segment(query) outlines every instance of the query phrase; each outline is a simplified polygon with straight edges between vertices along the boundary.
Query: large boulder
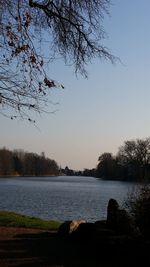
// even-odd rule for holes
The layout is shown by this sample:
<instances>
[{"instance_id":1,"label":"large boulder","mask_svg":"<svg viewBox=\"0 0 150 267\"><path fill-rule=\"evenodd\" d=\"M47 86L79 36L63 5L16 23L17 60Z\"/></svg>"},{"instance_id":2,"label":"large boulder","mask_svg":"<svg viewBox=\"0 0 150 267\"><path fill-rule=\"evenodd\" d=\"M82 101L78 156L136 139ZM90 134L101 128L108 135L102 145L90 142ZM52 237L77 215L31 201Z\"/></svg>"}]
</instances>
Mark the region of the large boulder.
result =
<instances>
[{"instance_id":1,"label":"large boulder","mask_svg":"<svg viewBox=\"0 0 150 267\"><path fill-rule=\"evenodd\" d=\"M67 235L71 234L76 231L79 226L80 225L84 223L86 223L86 221L81 219L77 220L67 221L61 224L59 228L58 233L59 234L62 236L69 236Z\"/></svg>"},{"instance_id":2,"label":"large boulder","mask_svg":"<svg viewBox=\"0 0 150 267\"><path fill-rule=\"evenodd\" d=\"M117 226L118 222L117 224L118 217L119 205L115 199L110 199L108 203L107 210L107 227L113 230L116 230Z\"/></svg>"},{"instance_id":3,"label":"large boulder","mask_svg":"<svg viewBox=\"0 0 150 267\"><path fill-rule=\"evenodd\" d=\"M66 237L64 236L68 236L70 229L70 225L71 221L67 221L63 222L60 226L58 230L58 234L61 236Z\"/></svg>"},{"instance_id":4,"label":"large boulder","mask_svg":"<svg viewBox=\"0 0 150 267\"><path fill-rule=\"evenodd\" d=\"M120 209L119 205L115 199L110 199L108 204L107 211L107 227L112 230L115 231L116 234L133 235L139 235L139 231L136 227L132 219L129 215L127 211L124 209Z\"/></svg>"},{"instance_id":5,"label":"large boulder","mask_svg":"<svg viewBox=\"0 0 150 267\"><path fill-rule=\"evenodd\" d=\"M81 219L79 220L75 220L71 221L70 226L69 234L70 233L74 233L72 232L76 231L79 226L80 225L84 223L86 223L86 221Z\"/></svg>"},{"instance_id":6,"label":"large boulder","mask_svg":"<svg viewBox=\"0 0 150 267\"><path fill-rule=\"evenodd\" d=\"M78 227L72 234L73 237L78 238L84 241L88 240L94 237L92 236L95 236L95 224L93 223L88 222L84 223L81 223Z\"/></svg>"}]
</instances>

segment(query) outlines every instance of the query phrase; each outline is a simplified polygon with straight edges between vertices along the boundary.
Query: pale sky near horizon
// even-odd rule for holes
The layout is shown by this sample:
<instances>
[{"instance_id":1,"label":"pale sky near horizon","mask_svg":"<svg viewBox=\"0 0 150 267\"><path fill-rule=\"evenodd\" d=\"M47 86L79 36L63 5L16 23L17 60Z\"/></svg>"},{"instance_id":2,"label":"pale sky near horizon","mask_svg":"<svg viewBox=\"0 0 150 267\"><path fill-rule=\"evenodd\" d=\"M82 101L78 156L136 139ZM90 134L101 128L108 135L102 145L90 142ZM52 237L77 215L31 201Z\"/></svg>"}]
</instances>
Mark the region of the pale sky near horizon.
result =
<instances>
[{"instance_id":1,"label":"pale sky near horizon","mask_svg":"<svg viewBox=\"0 0 150 267\"><path fill-rule=\"evenodd\" d=\"M27 151L40 153L44 151L46 156L56 160L61 167L67 166L76 170L87 168L94 168L97 164L99 155L105 152L111 152L115 154L124 141L139 138L145 138L150 136L150 32L149 28L150 22L150 0L112 0L112 4L110 7L110 16L106 15L103 24L108 37L103 42L115 56L119 57L121 61L113 65L107 61L95 59L87 65L88 76L88 80L81 76L76 77L73 67L66 67L63 61L58 60L50 66L49 70L52 78L56 79L66 86L64 90L54 89L51 95L51 100L59 102L58 106L51 106L51 110L58 109L54 114L48 115L43 114L41 117L35 117L39 130L25 121L12 121L0 115L0 147L4 146L10 149L23 149Z\"/></svg>"}]
</instances>

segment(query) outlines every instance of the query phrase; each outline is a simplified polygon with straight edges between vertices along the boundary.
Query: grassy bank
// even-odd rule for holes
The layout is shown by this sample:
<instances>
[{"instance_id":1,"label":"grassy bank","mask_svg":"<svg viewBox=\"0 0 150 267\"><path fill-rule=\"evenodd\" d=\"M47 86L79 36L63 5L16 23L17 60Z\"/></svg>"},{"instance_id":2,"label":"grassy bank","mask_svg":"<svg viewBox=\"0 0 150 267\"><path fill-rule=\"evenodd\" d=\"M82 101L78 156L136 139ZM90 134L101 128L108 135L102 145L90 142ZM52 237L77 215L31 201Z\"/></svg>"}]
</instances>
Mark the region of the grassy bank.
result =
<instances>
[{"instance_id":1,"label":"grassy bank","mask_svg":"<svg viewBox=\"0 0 150 267\"><path fill-rule=\"evenodd\" d=\"M14 212L4 211L0 211L0 226L15 227L35 228L39 229L52 230L57 230L60 225L60 222L56 221L48 220L43 220L39 218L32 217L19 214Z\"/></svg>"}]
</instances>

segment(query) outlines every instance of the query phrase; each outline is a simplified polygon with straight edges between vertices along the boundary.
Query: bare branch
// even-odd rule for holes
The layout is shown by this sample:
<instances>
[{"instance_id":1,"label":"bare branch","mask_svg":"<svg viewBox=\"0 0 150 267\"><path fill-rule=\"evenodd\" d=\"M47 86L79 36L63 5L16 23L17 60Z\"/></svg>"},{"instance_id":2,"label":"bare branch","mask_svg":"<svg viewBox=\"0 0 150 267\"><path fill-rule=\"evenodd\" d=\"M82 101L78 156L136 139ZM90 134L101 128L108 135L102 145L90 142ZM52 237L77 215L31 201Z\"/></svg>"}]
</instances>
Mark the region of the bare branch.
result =
<instances>
[{"instance_id":1,"label":"bare branch","mask_svg":"<svg viewBox=\"0 0 150 267\"><path fill-rule=\"evenodd\" d=\"M48 96L52 88L63 87L62 85L58 85L54 80L48 77L45 67L51 56L50 54L45 59L44 50L38 48L45 44L43 40L40 36L47 36L50 49L53 53L54 60L58 54L62 56L67 64L74 64L76 72L86 75L85 65L93 58L96 57L107 59L113 63L115 58L101 43L105 36L102 23L104 13L108 12L109 0L40 0L36 1L32 0L0 0L0 108L0 112L5 112L8 117L9 110L11 118L13 109L15 112L14 118L18 112L22 117L28 117L28 111L32 110L39 113L43 112L44 108L48 103L49 98Z\"/></svg>"}]
</instances>

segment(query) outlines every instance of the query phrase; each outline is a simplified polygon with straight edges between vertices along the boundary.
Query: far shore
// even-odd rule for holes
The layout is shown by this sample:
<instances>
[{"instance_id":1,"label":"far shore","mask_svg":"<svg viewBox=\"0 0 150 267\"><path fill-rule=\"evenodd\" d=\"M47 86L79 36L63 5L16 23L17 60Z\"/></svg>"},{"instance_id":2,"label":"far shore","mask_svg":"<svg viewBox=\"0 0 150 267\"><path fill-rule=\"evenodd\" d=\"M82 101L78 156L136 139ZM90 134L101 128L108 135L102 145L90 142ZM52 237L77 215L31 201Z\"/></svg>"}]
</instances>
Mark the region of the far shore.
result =
<instances>
[{"instance_id":1,"label":"far shore","mask_svg":"<svg viewBox=\"0 0 150 267\"><path fill-rule=\"evenodd\" d=\"M14 174L12 175L0 175L0 178L10 178L21 177L19 178L26 177L52 177L63 176L61 174L57 175L51 175L53 174L45 175L24 175Z\"/></svg>"}]
</instances>

